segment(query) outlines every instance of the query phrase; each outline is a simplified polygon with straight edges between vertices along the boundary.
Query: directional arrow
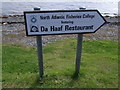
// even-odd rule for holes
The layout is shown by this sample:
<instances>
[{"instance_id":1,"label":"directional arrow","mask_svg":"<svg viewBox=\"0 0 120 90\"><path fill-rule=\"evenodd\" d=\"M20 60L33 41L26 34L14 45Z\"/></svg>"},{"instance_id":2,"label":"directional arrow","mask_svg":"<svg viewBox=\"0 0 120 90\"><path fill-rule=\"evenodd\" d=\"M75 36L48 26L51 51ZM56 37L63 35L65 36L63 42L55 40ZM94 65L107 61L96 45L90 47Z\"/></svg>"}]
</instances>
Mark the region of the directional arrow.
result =
<instances>
[{"instance_id":1,"label":"directional arrow","mask_svg":"<svg viewBox=\"0 0 120 90\"><path fill-rule=\"evenodd\" d=\"M99 12L98 10L59 10L57 11L28 11L24 12L25 21L26 29L26 34L29 36L44 35L48 35L65 34L77 34L84 33L82 34L89 33L94 33L102 26L106 23L106 21L103 17ZM33 27L35 27L34 31L33 28Z\"/></svg>"}]
</instances>

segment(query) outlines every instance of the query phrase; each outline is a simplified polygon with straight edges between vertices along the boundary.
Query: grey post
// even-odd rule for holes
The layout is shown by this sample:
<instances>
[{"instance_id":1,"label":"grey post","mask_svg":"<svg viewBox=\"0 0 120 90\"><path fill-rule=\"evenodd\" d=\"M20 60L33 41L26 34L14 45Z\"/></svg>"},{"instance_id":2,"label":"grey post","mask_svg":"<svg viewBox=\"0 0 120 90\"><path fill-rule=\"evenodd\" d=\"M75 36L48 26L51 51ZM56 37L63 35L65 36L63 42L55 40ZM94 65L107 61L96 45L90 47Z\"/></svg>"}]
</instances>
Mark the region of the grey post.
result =
<instances>
[{"instance_id":1,"label":"grey post","mask_svg":"<svg viewBox=\"0 0 120 90\"><path fill-rule=\"evenodd\" d=\"M75 74L78 75L80 71L80 63L81 59L82 47L83 34L78 34L77 45L76 57L76 61Z\"/></svg>"},{"instance_id":2,"label":"grey post","mask_svg":"<svg viewBox=\"0 0 120 90\"><path fill-rule=\"evenodd\" d=\"M78 77L78 75L80 71L80 65L82 52L82 44L83 38L83 34L78 34L77 44L76 57L76 64L75 69L75 73ZM85 10L87 8L78 8L81 10Z\"/></svg>"},{"instance_id":3,"label":"grey post","mask_svg":"<svg viewBox=\"0 0 120 90\"><path fill-rule=\"evenodd\" d=\"M39 71L40 77L43 77L44 74L43 69L43 58L42 45L42 36L38 36L36 37L37 45L38 57L38 61ZM35 12L37 10L40 10L40 8L34 8Z\"/></svg>"}]
</instances>

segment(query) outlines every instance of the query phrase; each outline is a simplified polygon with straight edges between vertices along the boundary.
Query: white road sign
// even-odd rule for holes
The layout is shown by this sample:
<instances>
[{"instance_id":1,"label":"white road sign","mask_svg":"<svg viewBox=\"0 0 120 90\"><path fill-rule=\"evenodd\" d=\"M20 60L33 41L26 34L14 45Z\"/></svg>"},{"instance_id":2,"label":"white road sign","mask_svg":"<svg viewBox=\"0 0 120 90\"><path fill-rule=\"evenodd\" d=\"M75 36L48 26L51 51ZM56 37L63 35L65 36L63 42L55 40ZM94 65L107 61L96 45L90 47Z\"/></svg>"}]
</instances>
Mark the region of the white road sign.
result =
<instances>
[{"instance_id":1,"label":"white road sign","mask_svg":"<svg viewBox=\"0 0 120 90\"><path fill-rule=\"evenodd\" d=\"M26 29L26 34L29 36L46 35L63 34L72 34L89 33L93 33L95 32L102 26L106 23L106 21L103 17L99 12L98 10L59 10L57 11L28 11L24 12L25 21Z\"/></svg>"}]
</instances>

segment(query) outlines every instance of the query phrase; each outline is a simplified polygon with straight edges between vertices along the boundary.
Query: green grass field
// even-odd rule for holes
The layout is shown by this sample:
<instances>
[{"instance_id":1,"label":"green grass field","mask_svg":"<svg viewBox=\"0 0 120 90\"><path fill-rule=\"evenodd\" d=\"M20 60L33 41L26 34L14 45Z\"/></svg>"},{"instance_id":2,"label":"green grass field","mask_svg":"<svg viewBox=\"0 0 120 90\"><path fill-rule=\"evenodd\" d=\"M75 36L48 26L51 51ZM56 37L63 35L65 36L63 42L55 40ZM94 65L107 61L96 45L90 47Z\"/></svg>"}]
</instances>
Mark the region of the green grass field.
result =
<instances>
[{"instance_id":1,"label":"green grass field","mask_svg":"<svg viewBox=\"0 0 120 90\"><path fill-rule=\"evenodd\" d=\"M2 60L2 76L3 88L117 88L118 86L118 45L117 41L104 40L88 41L83 41L82 57L79 77L76 78L74 75L75 69L76 48L76 42L78 42L74 39L70 39L68 40L64 40L49 44L43 48L44 57L44 78L39 78L37 52L36 48L31 48L19 45L3 45Z\"/></svg>"}]
</instances>

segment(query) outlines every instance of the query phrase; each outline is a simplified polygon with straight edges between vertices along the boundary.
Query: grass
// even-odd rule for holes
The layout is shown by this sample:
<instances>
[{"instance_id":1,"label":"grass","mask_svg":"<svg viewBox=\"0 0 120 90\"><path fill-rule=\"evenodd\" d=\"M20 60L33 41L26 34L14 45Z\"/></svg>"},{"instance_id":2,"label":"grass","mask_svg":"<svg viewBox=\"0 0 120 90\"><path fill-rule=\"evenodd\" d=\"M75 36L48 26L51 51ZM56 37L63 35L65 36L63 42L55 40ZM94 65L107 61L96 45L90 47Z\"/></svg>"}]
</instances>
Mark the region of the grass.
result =
<instances>
[{"instance_id":1,"label":"grass","mask_svg":"<svg viewBox=\"0 0 120 90\"><path fill-rule=\"evenodd\" d=\"M36 49L34 48L27 48L23 46L17 45L4 45L3 48L3 55L2 60L3 58L2 65L3 74L2 76L3 88L117 88L118 86L118 45L117 41L105 40L87 41L83 41L82 57L79 77L75 78L74 76L75 68L76 46L76 40L74 39L68 39L70 40L65 40L54 42L56 43L51 43L44 47L43 54L44 52L44 77L39 79L38 64Z\"/></svg>"}]
</instances>

